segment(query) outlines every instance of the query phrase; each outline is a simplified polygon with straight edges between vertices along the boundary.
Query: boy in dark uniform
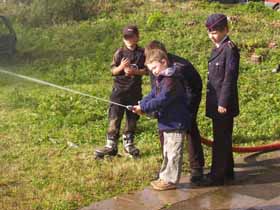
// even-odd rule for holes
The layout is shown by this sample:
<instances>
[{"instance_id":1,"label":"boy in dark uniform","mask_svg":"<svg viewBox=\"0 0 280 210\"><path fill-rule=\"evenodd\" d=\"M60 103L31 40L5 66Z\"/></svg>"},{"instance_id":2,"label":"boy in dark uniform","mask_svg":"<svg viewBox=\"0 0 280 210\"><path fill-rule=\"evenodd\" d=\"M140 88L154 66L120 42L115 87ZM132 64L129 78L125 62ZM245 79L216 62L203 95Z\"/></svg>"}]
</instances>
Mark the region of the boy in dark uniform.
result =
<instances>
[{"instance_id":1,"label":"boy in dark uniform","mask_svg":"<svg viewBox=\"0 0 280 210\"><path fill-rule=\"evenodd\" d=\"M227 17L222 14L213 14L208 17L206 24L209 37L215 45L208 63L208 77L206 99L206 116L212 119L213 127L213 136L212 163L210 173L206 176L205 183L207 185L223 185L228 180L234 179L234 163L232 149L232 137L234 118L239 114L238 93L237 83L239 70L239 62L240 58L239 51L235 44L228 38L228 30Z\"/></svg>"},{"instance_id":2,"label":"boy in dark uniform","mask_svg":"<svg viewBox=\"0 0 280 210\"><path fill-rule=\"evenodd\" d=\"M201 101L202 83L201 77L198 72L191 63L187 60L174 54L168 53L163 43L156 40L152 40L145 48L145 54L149 54L150 51L154 49L159 49L167 53L168 59L171 66L175 64L177 73L182 75L182 81L181 81L184 85L186 92L188 103L186 109L190 110L191 116L191 127L188 136L188 147L189 159L191 171L191 182L194 183L201 181L203 177L204 157L200 134L196 120L200 102ZM153 89L155 85L156 77L150 72L151 85ZM163 137L162 132L159 132L160 138L161 147L163 148L164 141Z\"/></svg>"},{"instance_id":3,"label":"boy in dark uniform","mask_svg":"<svg viewBox=\"0 0 280 210\"><path fill-rule=\"evenodd\" d=\"M147 74L147 71L144 65L145 62L144 49L139 47L137 44L139 40L139 32L137 26L133 25L128 25L123 30L123 37L124 47L120 48L115 52L111 66L111 71L114 78L113 90L110 99L111 101L125 105L137 104L137 103L142 97L142 75ZM125 153L135 157L139 156L139 149L134 146L134 135L137 121L139 116L123 107L112 104L110 104L109 111L109 125L107 133L107 142L105 147L96 150L95 154L97 158L102 158L105 156L115 156L118 152L118 141L120 133L120 129L121 123L124 113L126 113L126 122L123 134L123 144Z\"/></svg>"}]
</instances>

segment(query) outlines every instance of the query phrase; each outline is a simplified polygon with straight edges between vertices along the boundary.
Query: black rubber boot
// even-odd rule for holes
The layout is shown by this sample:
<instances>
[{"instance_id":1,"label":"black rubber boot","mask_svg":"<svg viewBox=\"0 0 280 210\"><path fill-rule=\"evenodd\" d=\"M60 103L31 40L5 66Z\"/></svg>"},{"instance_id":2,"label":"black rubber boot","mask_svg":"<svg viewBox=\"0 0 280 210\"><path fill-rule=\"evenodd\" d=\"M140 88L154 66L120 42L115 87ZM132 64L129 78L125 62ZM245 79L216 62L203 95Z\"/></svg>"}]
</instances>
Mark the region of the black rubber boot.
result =
<instances>
[{"instance_id":1,"label":"black rubber boot","mask_svg":"<svg viewBox=\"0 0 280 210\"><path fill-rule=\"evenodd\" d=\"M140 156L140 151L136 146L135 148L134 141L134 136L130 134L126 134L128 135L123 135L123 140L124 150L125 154L131 157L135 158L139 158Z\"/></svg>"},{"instance_id":2,"label":"black rubber boot","mask_svg":"<svg viewBox=\"0 0 280 210\"><path fill-rule=\"evenodd\" d=\"M190 180L191 183L194 184L200 184L198 183L202 182L203 178L203 168L194 168L196 169L191 169Z\"/></svg>"},{"instance_id":3,"label":"black rubber boot","mask_svg":"<svg viewBox=\"0 0 280 210\"><path fill-rule=\"evenodd\" d=\"M102 159L106 156L116 156L118 153L118 149L114 147L109 147L106 145L107 146L102 147L104 148L96 149L95 154L95 158L98 159Z\"/></svg>"},{"instance_id":4,"label":"black rubber boot","mask_svg":"<svg viewBox=\"0 0 280 210\"><path fill-rule=\"evenodd\" d=\"M95 159L102 159L107 156L112 157L112 156L116 156L118 153L117 142L118 141L114 140L107 139L107 143L104 147L96 149L95 152Z\"/></svg>"}]
</instances>

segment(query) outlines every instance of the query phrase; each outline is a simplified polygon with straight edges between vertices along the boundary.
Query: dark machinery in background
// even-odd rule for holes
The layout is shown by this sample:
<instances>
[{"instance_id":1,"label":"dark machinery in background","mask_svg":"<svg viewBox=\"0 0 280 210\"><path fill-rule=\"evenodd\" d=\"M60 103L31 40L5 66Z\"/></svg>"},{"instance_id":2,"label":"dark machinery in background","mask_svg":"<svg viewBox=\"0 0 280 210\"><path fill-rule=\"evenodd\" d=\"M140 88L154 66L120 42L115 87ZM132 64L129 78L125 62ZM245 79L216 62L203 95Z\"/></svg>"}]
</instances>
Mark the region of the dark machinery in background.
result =
<instances>
[{"instance_id":1,"label":"dark machinery in background","mask_svg":"<svg viewBox=\"0 0 280 210\"><path fill-rule=\"evenodd\" d=\"M2 56L7 56L12 57L15 55L16 51L16 43L17 41L16 34L13 28L11 23L8 18L2 15L0 15L0 58L4 57Z\"/></svg>"}]
</instances>

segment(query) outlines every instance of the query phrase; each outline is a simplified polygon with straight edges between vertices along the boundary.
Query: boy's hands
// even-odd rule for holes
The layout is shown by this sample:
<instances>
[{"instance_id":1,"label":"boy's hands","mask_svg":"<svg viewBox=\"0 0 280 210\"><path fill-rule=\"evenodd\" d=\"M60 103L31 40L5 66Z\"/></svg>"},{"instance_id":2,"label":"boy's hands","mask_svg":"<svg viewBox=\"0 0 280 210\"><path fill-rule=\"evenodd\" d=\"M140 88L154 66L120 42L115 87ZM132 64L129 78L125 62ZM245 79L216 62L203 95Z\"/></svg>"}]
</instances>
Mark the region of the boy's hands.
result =
<instances>
[{"instance_id":1,"label":"boy's hands","mask_svg":"<svg viewBox=\"0 0 280 210\"><path fill-rule=\"evenodd\" d=\"M220 114L224 114L228 111L227 110L225 107L219 106L218 106L218 111Z\"/></svg>"},{"instance_id":2,"label":"boy's hands","mask_svg":"<svg viewBox=\"0 0 280 210\"><path fill-rule=\"evenodd\" d=\"M125 58L122 58L121 62L119 66L111 69L112 75L119 75L123 70L124 72L124 69L130 66L130 62L129 59Z\"/></svg>"},{"instance_id":3,"label":"boy's hands","mask_svg":"<svg viewBox=\"0 0 280 210\"><path fill-rule=\"evenodd\" d=\"M125 75L128 76L133 76L134 74L134 69L130 68L132 67L127 67L125 68L124 69Z\"/></svg>"},{"instance_id":4,"label":"boy's hands","mask_svg":"<svg viewBox=\"0 0 280 210\"><path fill-rule=\"evenodd\" d=\"M120 66L121 69L125 69L125 68L129 67L130 63L129 59L125 58L122 58Z\"/></svg>"},{"instance_id":5,"label":"boy's hands","mask_svg":"<svg viewBox=\"0 0 280 210\"><path fill-rule=\"evenodd\" d=\"M144 113L141 109L140 105L135 105L134 107L133 105L132 112L138 114L139 115L143 115Z\"/></svg>"}]
</instances>

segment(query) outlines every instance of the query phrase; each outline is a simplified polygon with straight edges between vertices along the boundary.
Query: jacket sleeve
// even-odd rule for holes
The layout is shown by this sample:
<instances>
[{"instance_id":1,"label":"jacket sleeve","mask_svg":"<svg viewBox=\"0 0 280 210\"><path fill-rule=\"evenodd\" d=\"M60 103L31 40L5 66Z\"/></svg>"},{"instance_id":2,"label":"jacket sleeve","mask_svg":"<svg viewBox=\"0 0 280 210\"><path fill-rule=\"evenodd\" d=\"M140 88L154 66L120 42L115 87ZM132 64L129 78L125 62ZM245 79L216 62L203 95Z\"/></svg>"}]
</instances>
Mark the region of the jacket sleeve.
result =
<instances>
[{"instance_id":1,"label":"jacket sleeve","mask_svg":"<svg viewBox=\"0 0 280 210\"><path fill-rule=\"evenodd\" d=\"M157 88L154 87L151 92L140 101L140 105L142 103L146 103L151 100L155 97L155 89Z\"/></svg>"},{"instance_id":2,"label":"jacket sleeve","mask_svg":"<svg viewBox=\"0 0 280 210\"><path fill-rule=\"evenodd\" d=\"M227 108L230 102L230 98L233 93L234 87L237 86L238 73L239 69L239 53L237 48L235 48L227 47L226 55L225 70L225 74L221 89L220 97L219 98L218 105L223 107Z\"/></svg>"},{"instance_id":3,"label":"jacket sleeve","mask_svg":"<svg viewBox=\"0 0 280 210\"><path fill-rule=\"evenodd\" d=\"M173 101L176 96L175 91L175 85L171 78L167 78L169 79L166 79L165 83L158 94L149 100L142 100L140 103L141 110L146 113L150 113L152 112L159 111L163 108L168 105ZM155 87L153 90L155 91Z\"/></svg>"}]
</instances>

